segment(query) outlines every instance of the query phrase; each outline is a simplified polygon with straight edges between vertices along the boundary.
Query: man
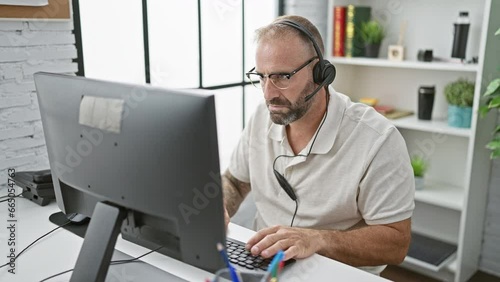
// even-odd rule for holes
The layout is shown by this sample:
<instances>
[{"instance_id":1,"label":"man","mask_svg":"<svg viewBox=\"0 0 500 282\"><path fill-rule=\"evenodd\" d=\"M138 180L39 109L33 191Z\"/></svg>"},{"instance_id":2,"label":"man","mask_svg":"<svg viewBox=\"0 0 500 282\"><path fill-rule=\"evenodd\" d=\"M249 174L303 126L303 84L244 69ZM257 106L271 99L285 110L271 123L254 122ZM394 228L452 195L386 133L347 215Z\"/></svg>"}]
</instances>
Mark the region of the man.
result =
<instances>
[{"instance_id":1,"label":"man","mask_svg":"<svg viewBox=\"0 0 500 282\"><path fill-rule=\"evenodd\" d=\"M411 217L414 206L414 182L413 173L404 140L394 126L368 106L351 102L348 97L335 92L333 88L323 87L309 100L304 97L314 92L318 85L313 79L313 69L318 60L312 41L300 30L282 22L288 20L299 24L311 33L322 52L324 48L320 33L307 19L296 16L284 16L256 31L256 67L251 73L260 81L266 103L259 106L246 127L234 152L228 169L223 176L224 201L226 210L226 225L248 193L252 190L257 209L254 229L259 230L247 243L247 248L255 255L272 256L280 250L285 250L285 259L296 258L305 258L315 253L379 274L387 264L398 264L402 262L407 252L410 240ZM280 186L276 173L280 174L290 185L296 200Z\"/></svg>"}]
</instances>

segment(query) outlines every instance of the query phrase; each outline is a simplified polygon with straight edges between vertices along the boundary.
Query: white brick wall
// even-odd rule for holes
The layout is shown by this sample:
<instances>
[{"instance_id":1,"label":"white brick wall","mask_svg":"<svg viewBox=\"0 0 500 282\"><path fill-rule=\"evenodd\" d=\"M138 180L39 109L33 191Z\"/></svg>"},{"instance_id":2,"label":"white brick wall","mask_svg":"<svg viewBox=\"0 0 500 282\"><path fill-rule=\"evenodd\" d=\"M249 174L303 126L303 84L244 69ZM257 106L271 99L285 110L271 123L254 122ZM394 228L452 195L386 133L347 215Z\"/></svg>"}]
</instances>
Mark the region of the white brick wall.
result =
<instances>
[{"instance_id":1,"label":"white brick wall","mask_svg":"<svg viewBox=\"0 0 500 282\"><path fill-rule=\"evenodd\" d=\"M34 170L48 168L48 160L33 79L33 74L39 71L44 71L60 73L73 73L77 72L77 65L71 61L77 54L74 35L72 34L73 22L44 22L0 21L0 189L5 187L8 167L18 170Z\"/></svg>"},{"instance_id":2,"label":"white brick wall","mask_svg":"<svg viewBox=\"0 0 500 282\"><path fill-rule=\"evenodd\" d=\"M493 163L491 174L486 215L486 219L484 231L483 244L480 263L480 269L484 271L500 277L500 159L496 159ZM497 124L500 125L500 117L499 115Z\"/></svg>"}]
</instances>

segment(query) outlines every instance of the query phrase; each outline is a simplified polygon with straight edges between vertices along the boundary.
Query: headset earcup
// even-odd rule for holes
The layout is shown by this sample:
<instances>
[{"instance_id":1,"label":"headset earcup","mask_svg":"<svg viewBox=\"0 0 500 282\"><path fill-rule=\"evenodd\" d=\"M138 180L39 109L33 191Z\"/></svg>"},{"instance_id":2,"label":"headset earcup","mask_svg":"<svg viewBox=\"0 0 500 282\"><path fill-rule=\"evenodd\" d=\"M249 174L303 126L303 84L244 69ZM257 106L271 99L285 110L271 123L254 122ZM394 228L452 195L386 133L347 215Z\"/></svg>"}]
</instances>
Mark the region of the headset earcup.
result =
<instances>
[{"instance_id":1,"label":"headset earcup","mask_svg":"<svg viewBox=\"0 0 500 282\"><path fill-rule=\"evenodd\" d=\"M313 69L313 79L316 84L321 84L324 82L325 86L330 84L334 81L336 74L336 70L334 66L328 60L324 60L321 62L316 63L316 64Z\"/></svg>"},{"instance_id":2,"label":"headset earcup","mask_svg":"<svg viewBox=\"0 0 500 282\"><path fill-rule=\"evenodd\" d=\"M323 74L323 67L321 62L317 62L313 68L313 77L314 83L319 85L320 84L322 83L324 79Z\"/></svg>"},{"instance_id":3,"label":"headset earcup","mask_svg":"<svg viewBox=\"0 0 500 282\"><path fill-rule=\"evenodd\" d=\"M336 76L336 70L335 66L328 61L329 60L324 60L323 79L324 77L325 83L325 85L327 85L331 84L334 80Z\"/></svg>"}]
</instances>

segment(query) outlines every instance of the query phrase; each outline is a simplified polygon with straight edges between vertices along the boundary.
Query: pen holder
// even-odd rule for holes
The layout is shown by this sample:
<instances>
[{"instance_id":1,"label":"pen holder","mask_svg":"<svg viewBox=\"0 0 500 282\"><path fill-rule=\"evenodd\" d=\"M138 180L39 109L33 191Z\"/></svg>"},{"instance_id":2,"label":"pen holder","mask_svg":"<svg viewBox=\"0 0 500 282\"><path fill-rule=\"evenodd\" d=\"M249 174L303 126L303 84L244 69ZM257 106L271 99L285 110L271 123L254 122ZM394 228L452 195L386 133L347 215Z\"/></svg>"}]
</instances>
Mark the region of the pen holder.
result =
<instances>
[{"instance_id":1,"label":"pen holder","mask_svg":"<svg viewBox=\"0 0 500 282\"><path fill-rule=\"evenodd\" d=\"M240 282L266 282L270 281L271 275L271 273L267 272L263 272L247 271L235 269L239 277ZM230 273L228 268L224 268L219 270L215 273L215 276L212 282L223 282L232 281L231 278Z\"/></svg>"}]
</instances>

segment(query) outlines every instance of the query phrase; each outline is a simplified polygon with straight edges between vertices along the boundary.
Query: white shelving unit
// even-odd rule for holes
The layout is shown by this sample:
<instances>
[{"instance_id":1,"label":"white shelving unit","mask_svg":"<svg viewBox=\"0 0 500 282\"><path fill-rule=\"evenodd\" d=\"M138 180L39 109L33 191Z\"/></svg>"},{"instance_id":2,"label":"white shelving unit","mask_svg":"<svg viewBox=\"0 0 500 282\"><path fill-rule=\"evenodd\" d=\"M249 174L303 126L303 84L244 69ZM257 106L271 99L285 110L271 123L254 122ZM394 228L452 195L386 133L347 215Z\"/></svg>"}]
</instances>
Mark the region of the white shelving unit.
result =
<instances>
[{"instance_id":1,"label":"white shelving unit","mask_svg":"<svg viewBox=\"0 0 500 282\"><path fill-rule=\"evenodd\" d=\"M497 14L500 9L500 0L424 0L418 1L402 0L393 5L384 0L329 0L328 22L333 23L333 6L358 5L372 7L372 16L385 26L387 35L381 47L380 59L332 57L333 24L328 26L326 42L326 57L337 67L337 77L333 85L336 90L349 96L355 101L363 97L377 97L380 104L393 106L398 109L417 112L417 95L419 86L436 85L436 92L432 121L418 120L415 115L391 120L405 138L410 155L420 154L429 161L429 169L425 176L426 187L415 193L416 208L412 220L412 228L416 233L457 246L457 251L438 267L408 256L402 266L444 281L467 281L478 269L490 169L489 151L484 148L497 121L493 113L485 119L479 119L478 112L481 96L496 70L498 62L491 58L497 58L500 47L492 35L500 26L500 18ZM443 93L445 85L460 78L465 78L476 83L471 129L451 128L447 123L447 104ZM480 61L476 64L465 64L454 62L417 62L416 57L419 49L433 49L435 57L450 58L453 36L453 24L460 11L468 11L471 19L467 51L467 60L477 55ZM387 60L387 46L397 42L400 24L407 20L408 26L404 42L406 59L401 62Z\"/></svg>"},{"instance_id":2,"label":"white shelving unit","mask_svg":"<svg viewBox=\"0 0 500 282\"><path fill-rule=\"evenodd\" d=\"M391 120L391 121L396 127L400 128L416 130L427 132L439 133L449 135L465 137L469 138L471 135L471 130L463 128L456 128L448 126L447 120L443 119L423 120L419 120L414 114L410 116Z\"/></svg>"},{"instance_id":3,"label":"white shelving unit","mask_svg":"<svg viewBox=\"0 0 500 282\"><path fill-rule=\"evenodd\" d=\"M405 68L411 69L432 70L454 71L461 72L476 72L478 68L477 65L470 64L439 62L430 62L408 61L391 61L386 59L370 58L362 58L358 57L354 58L336 57L331 58L331 62L335 64L368 66L377 67Z\"/></svg>"},{"instance_id":4,"label":"white shelving unit","mask_svg":"<svg viewBox=\"0 0 500 282\"><path fill-rule=\"evenodd\" d=\"M415 199L418 201L447 208L452 209L458 211L462 211L464 203L464 194L463 187L460 187L444 183L439 183L427 181L424 189L415 192Z\"/></svg>"}]
</instances>

